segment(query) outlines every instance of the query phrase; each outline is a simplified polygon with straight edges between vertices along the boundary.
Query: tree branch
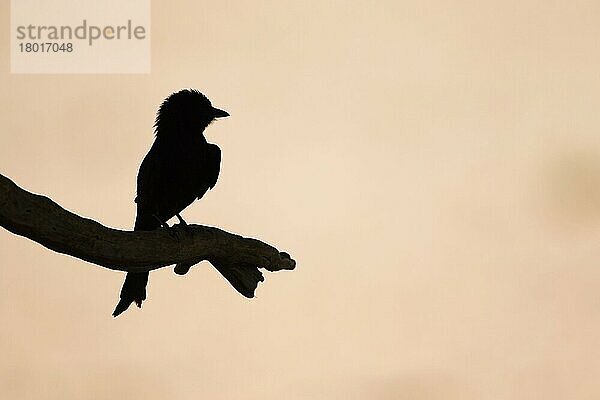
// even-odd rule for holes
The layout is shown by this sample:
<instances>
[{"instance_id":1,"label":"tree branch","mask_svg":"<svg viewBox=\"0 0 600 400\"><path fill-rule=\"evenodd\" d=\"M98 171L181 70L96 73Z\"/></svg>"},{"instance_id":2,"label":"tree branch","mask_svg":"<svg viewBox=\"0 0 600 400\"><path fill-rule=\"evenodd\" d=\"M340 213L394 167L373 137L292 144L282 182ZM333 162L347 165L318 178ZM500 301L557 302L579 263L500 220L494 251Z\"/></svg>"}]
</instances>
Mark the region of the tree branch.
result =
<instances>
[{"instance_id":1,"label":"tree branch","mask_svg":"<svg viewBox=\"0 0 600 400\"><path fill-rule=\"evenodd\" d=\"M67 254L110 269L131 272L139 272L148 271L174 264L180 264L184 273L193 265L203 260L207 260L212 264L235 286L226 271L231 275L245 270L238 278L251 275L253 279L262 280L262 274L255 268L263 268L269 271L290 270L295 269L295 261L286 253L256 239L247 238L212 227L197 225L177 226L149 231L124 231L106 227L95 221L81 217L64 209L48 198L25 191L5 176L0 175L0 225L11 232L31 239L56 252ZM252 297L256 283L249 293L241 293L248 297Z\"/></svg>"}]
</instances>

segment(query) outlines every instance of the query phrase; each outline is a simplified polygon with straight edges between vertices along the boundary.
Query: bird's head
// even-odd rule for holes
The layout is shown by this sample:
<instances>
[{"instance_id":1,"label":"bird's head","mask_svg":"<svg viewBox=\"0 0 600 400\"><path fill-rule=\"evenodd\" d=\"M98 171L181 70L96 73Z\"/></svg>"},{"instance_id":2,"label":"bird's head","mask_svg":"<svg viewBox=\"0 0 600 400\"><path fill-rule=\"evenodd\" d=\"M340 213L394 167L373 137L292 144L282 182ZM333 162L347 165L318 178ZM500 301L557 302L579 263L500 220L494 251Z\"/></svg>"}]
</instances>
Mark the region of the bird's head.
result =
<instances>
[{"instance_id":1,"label":"bird's head","mask_svg":"<svg viewBox=\"0 0 600 400\"><path fill-rule=\"evenodd\" d=\"M191 135L200 133L215 119L230 116L226 111L213 107L208 98L199 91L194 89L184 89L172 94L165 99L158 110L154 126L157 136L168 135L166 136L178 135Z\"/></svg>"}]
</instances>

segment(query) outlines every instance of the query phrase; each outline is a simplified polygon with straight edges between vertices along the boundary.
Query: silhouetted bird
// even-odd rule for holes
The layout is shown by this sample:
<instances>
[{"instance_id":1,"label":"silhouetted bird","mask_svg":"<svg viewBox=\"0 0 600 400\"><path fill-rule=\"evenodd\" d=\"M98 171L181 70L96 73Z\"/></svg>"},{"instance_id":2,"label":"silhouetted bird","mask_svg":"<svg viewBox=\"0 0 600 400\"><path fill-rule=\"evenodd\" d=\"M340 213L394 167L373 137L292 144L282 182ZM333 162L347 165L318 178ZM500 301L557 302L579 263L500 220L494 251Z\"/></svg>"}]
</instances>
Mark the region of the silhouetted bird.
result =
<instances>
[{"instance_id":1,"label":"silhouetted bird","mask_svg":"<svg viewBox=\"0 0 600 400\"><path fill-rule=\"evenodd\" d=\"M217 118L230 116L227 112L213 107L208 99L197 90L187 89L175 93L166 98L159 108L155 122L155 141L141 164L137 178L137 213L134 230L152 230L166 225L166 221L177 215L180 223L185 224L179 213L196 199L202 198L204 194L216 184L220 172L221 152L218 146L207 142L203 134L204 129ZM146 287L149 273L129 273L126 277L120 295L120 300L113 313L114 318L122 313L134 302L140 307L146 298ZM178 265L174 271L181 274L187 272L191 265Z\"/></svg>"}]
</instances>

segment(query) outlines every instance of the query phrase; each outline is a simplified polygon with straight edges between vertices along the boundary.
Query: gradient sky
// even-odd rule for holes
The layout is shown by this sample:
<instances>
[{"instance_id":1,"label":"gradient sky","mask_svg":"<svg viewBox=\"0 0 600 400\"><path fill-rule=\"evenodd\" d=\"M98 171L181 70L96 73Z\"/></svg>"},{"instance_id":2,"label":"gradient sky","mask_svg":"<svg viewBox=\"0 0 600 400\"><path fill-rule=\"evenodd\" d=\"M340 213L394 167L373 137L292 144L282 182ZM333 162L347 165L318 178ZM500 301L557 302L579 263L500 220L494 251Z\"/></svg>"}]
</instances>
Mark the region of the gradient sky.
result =
<instances>
[{"instance_id":1,"label":"gradient sky","mask_svg":"<svg viewBox=\"0 0 600 400\"><path fill-rule=\"evenodd\" d=\"M28 190L47 195L65 208L114 228L130 229L134 219L135 178L139 163L151 144L154 114L163 97L183 87L196 87L232 115L209 126L206 136L223 150L222 172L216 188L182 213L185 219L262 239L289 253L299 262L296 271L269 274L252 301L242 297L206 262L179 278L168 268L151 273L148 302L116 319L111 318L124 275L51 251L2 229L0 236L0 397L10 399L445 399L591 399L600 397L600 295L600 112L600 3L585 1L293 1L188 1L152 3L152 73L148 75L10 75L8 1L0 5L4 29L0 29L0 106L3 130L0 136L0 171Z\"/></svg>"}]
</instances>

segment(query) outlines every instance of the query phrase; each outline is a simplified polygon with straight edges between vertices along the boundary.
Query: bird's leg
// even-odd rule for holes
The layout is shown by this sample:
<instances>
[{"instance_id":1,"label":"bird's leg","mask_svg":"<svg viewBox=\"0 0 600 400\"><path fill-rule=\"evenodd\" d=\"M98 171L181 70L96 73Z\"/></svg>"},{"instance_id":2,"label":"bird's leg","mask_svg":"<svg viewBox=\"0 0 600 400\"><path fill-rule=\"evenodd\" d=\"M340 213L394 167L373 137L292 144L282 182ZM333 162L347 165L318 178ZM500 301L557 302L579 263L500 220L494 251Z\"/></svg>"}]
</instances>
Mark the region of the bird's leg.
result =
<instances>
[{"instance_id":1,"label":"bird's leg","mask_svg":"<svg viewBox=\"0 0 600 400\"><path fill-rule=\"evenodd\" d=\"M192 231L186 221L184 220L183 219L179 213L178 213L174 215L178 218L179 222L178 226L182 226L182 230L188 237L192 237L193 236Z\"/></svg>"},{"instance_id":2,"label":"bird's leg","mask_svg":"<svg viewBox=\"0 0 600 400\"><path fill-rule=\"evenodd\" d=\"M175 215L178 219L180 224L186 226L188 225L185 220L184 221L182 217L181 217L179 213L175 214Z\"/></svg>"},{"instance_id":3,"label":"bird's leg","mask_svg":"<svg viewBox=\"0 0 600 400\"><path fill-rule=\"evenodd\" d=\"M161 226L161 227L165 228L169 228L169 225L165 222L161 220L159 216L155 214L151 215L158 221Z\"/></svg>"},{"instance_id":4,"label":"bird's leg","mask_svg":"<svg viewBox=\"0 0 600 400\"><path fill-rule=\"evenodd\" d=\"M165 222L157 216L159 215L153 214L153 217L158 220L159 224L160 222L161 227L167 229L168 234L179 243L180 239L176 231L174 226L172 227L171 227Z\"/></svg>"},{"instance_id":5,"label":"bird's leg","mask_svg":"<svg viewBox=\"0 0 600 400\"><path fill-rule=\"evenodd\" d=\"M174 272L179 275L185 275L189 270L193 266L198 262L192 262L190 263L182 263L176 264L175 269L174 267ZM180 220L178 225L182 226L183 231L190 237L193 236L192 231L187 223L181 216L178 212L174 215Z\"/></svg>"}]
</instances>

